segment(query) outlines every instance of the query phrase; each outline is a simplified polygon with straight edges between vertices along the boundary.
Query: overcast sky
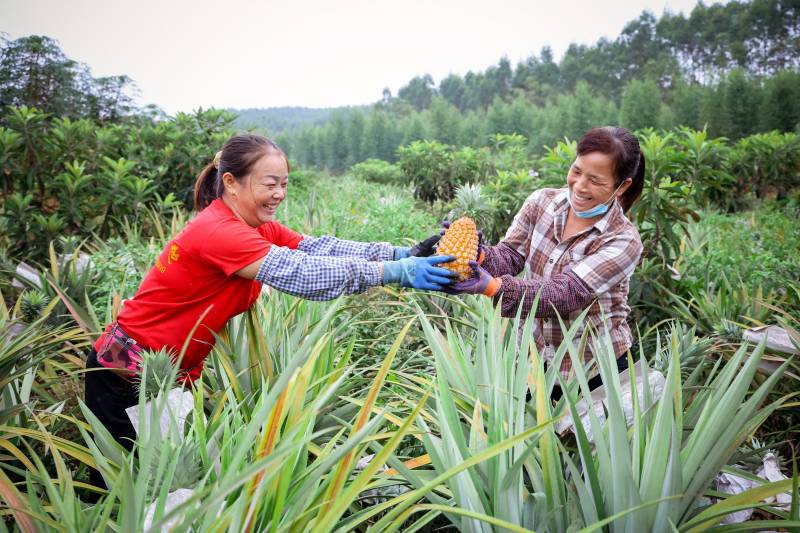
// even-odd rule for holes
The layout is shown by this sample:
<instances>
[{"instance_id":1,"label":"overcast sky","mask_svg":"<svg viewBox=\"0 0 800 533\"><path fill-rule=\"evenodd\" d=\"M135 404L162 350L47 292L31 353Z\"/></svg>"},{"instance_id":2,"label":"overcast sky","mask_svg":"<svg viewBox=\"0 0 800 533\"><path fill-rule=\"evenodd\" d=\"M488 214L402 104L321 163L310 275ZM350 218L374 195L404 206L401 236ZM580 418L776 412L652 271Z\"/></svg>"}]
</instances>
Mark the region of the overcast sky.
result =
<instances>
[{"instance_id":1,"label":"overcast sky","mask_svg":"<svg viewBox=\"0 0 800 533\"><path fill-rule=\"evenodd\" d=\"M204 107L265 107L293 105L311 107L368 104L380 99L383 87L389 87L393 94L414 75L430 73L437 83L448 74L483 70L506 55L514 64L550 44L558 60L571 42L592 44L602 37L615 38L626 23L648 8L658 16L665 10L688 14L696 2L692 0L563 0L427 1L287 0L281 1L199 0L185 1L153 0L0 0L0 30L13 39L37 33L57 39L67 57L87 64L95 77L124 73L134 79L141 91L141 103L154 103L169 113Z\"/></svg>"}]
</instances>

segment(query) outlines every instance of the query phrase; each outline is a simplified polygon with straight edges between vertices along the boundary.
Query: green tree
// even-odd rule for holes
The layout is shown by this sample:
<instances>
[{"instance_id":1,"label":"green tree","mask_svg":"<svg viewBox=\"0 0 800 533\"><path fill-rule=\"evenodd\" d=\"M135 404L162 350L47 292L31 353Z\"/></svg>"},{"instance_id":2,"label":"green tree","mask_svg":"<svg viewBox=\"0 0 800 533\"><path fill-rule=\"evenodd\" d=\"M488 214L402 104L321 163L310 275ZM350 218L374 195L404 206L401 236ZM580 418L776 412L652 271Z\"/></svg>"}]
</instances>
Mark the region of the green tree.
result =
<instances>
[{"instance_id":1,"label":"green tree","mask_svg":"<svg viewBox=\"0 0 800 533\"><path fill-rule=\"evenodd\" d=\"M763 95L758 115L760 120L759 124L761 131L777 130L783 132L793 132L800 124L800 72L784 71L765 81Z\"/></svg>"},{"instance_id":2,"label":"green tree","mask_svg":"<svg viewBox=\"0 0 800 533\"><path fill-rule=\"evenodd\" d=\"M0 106L33 107L56 116L75 118L86 117L102 120L116 121L137 111L134 101L136 90L135 83L127 76L112 76L94 79L91 75L88 67L66 57L55 40L48 37L34 35L3 43L0 49Z\"/></svg>"},{"instance_id":3,"label":"green tree","mask_svg":"<svg viewBox=\"0 0 800 533\"><path fill-rule=\"evenodd\" d=\"M659 87L654 80L632 80L626 87L623 93L620 109L619 121L621 125L629 129L634 130L657 126L662 103Z\"/></svg>"},{"instance_id":4,"label":"green tree","mask_svg":"<svg viewBox=\"0 0 800 533\"><path fill-rule=\"evenodd\" d=\"M434 83L430 74L426 74L422 76L417 76L412 79L403 87L398 92L398 97L410 103L415 109L420 110L426 109L430 106L434 93Z\"/></svg>"},{"instance_id":5,"label":"green tree","mask_svg":"<svg viewBox=\"0 0 800 533\"><path fill-rule=\"evenodd\" d=\"M360 110L356 109L350 112L347 122L347 147L348 153L347 166L351 166L363 160L364 159L362 149L364 140L365 120L363 113Z\"/></svg>"},{"instance_id":6,"label":"green tree","mask_svg":"<svg viewBox=\"0 0 800 533\"><path fill-rule=\"evenodd\" d=\"M690 84L681 82L676 87L672 93L672 111L673 109L676 124L686 126L695 130L702 130L704 126L702 115L704 93L708 91L705 87L695 83Z\"/></svg>"},{"instance_id":7,"label":"green tree","mask_svg":"<svg viewBox=\"0 0 800 533\"><path fill-rule=\"evenodd\" d=\"M731 72L726 81L724 96L724 105L727 130L724 135L732 139L738 139L749 135L755 132L758 122L758 113L760 98L756 84L750 80L742 69L736 69Z\"/></svg>"},{"instance_id":8,"label":"green tree","mask_svg":"<svg viewBox=\"0 0 800 533\"><path fill-rule=\"evenodd\" d=\"M438 90L440 95L448 102L462 112L465 110L464 93L465 95L466 87L464 81L461 77L455 74L450 74L440 82Z\"/></svg>"},{"instance_id":9,"label":"green tree","mask_svg":"<svg viewBox=\"0 0 800 533\"><path fill-rule=\"evenodd\" d=\"M395 151L399 143L399 133L392 125L386 113L380 110L375 110L368 115L364 135L364 141L362 149L362 154L365 159L373 158L393 162L396 160Z\"/></svg>"},{"instance_id":10,"label":"green tree","mask_svg":"<svg viewBox=\"0 0 800 533\"><path fill-rule=\"evenodd\" d=\"M436 97L432 101L428 115L431 134L434 139L446 144L457 144L460 136L461 124L461 115L455 107L440 97Z\"/></svg>"}]
</instances>

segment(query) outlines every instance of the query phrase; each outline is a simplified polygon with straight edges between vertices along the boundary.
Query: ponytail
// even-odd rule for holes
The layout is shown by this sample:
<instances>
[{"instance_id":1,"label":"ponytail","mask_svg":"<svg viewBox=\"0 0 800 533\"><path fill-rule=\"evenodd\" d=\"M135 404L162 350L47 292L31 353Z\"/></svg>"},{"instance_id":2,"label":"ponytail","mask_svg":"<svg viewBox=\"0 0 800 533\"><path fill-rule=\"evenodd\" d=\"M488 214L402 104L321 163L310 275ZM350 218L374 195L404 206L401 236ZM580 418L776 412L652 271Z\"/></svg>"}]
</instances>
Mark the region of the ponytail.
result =
<instances>
[{"instance_id":1,"label":"ponytail","mask_svg":"<svg viewBox=\"0 0 800 533\"><path fill-rule=\"evenodd\" d=\"M195 210L200 211L204 209L217 198L221 196L222 192L222 184L218 177L218 170L212 161L202 169L196 180L194 188L194 206Z\"/></svg>"},{"instance_id":2,"label":"ponytail","mask_svg":"<svg viewBox=\"0 0 800 533\"><path fill-rule=\"evenodd\" d=\"M646 166L644 153L640 151L638 163L635 172L631 177L632 183L621 196L620 201L623 212L627 213L630 208L639 198L643 190Z\"/></svg>"}]
</instances>

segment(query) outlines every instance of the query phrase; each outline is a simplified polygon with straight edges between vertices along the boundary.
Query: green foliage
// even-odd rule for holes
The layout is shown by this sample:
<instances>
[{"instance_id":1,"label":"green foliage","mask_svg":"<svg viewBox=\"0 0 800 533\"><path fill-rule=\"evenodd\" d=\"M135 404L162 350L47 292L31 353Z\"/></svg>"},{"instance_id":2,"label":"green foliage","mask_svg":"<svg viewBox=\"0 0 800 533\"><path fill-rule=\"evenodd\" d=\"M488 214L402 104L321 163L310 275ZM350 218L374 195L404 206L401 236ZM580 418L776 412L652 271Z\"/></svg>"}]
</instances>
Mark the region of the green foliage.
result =
<instances>
[{"instance_id":1,"label":"green foliage","mask_svg":"<svg viewBox=\"0 0 800 533\"><path fill-rule=\"evenodd\" d=\"M427 202L438 200L448 201L453 198L457 186L469 182L484 182L493 169L488 150L478 150L467 147L459 149L433 141L418 141L397 150L400 157L399 165L406 179L415 186L415 197Z\"/></svg>"},{"instance_id":2,"label":"green foliage","mask_svg":"<svg viewBox=\"0 0 800 533\"><path fill-rule=\"evenodd\" d=\"M104 121L117 121L138 111L134 101L137 89L132 80L125 75L93 78L88 67L66 57L55 40L45 36L30 35L8 42L0 41L0 102L5 106L19 106L38 107L46 112L63 117L79 118L86 117Z\"/></svg>"},{"instance_id":3,"label":"green foliage","mask_svg":"<svg viewBox=\"0 0 800 533\"><path fill-rule=\"evenodd\" d=\"M403 179L403 174L399 167L388 162L376 159L369 159L353 166L350 172L359 180L367 181L384 184L391 184L400 185Z\"/></svg>"},{"instance_id":4,"label":"green foliage","mask_svg":"<svg viewBox=\"0 0 800 533\"><path fill-rule=\"evenodd\" d=\"M309 185L308 190L294 194L290 179L290 193L278 211L278 220L289 227L308 235L334 235L340 238L369 242L381 241L403 246L426 237L437 228L438 224L434 216L416 206L410 191L394 186L365 182L349 176L332 177L320 174Z\"/></svg>"},{"instance_id":5,"label":"green foliage","mask_svg":"<svg viewBox=\"0 0 800 533\"><path fill-rule=\"evenodd\" d=\"M653 80L632 80L625 88L623 93L620 107L619 124L631 131L657 125L659 121L659 113L662 103L659 87Z\"/></svg>"},{"instance_id":6,"label":"green foliage","mask_svg":"<svg viewBox=\"0 0 800 533\"><path fill-rule=\"evenodd\" d=\"M189 205L195 177L232 132L229 128L233 118L229 113L215 110L200 110L193 114L178 114L173 121L152 122L140 116L140 122L121 125L101 125L85 119L54 118L34 108L10 107L4 117L5 127L0 128L0 166L4 175L0 205L0 215L5 220L4 243L12 255L24 259L42 260L50 240L63 235L110 237L121 234L126 222L142 223L148 229L153 229L153 209L163 221L183 202Z\"/></svg>"},{"instance_id":7,"label":"green foliage","mask_svg":"<svg viewBox=\"0 0 800 533\"><path fill-rule=\"evenodd\" d=\"M628 217L636 223L644 246L643 256L657 258L662 265L670 265L674 260L681 241L681 234L687 222L698 217L690 203L690 186L686 183L678 180L678 172L681 168L682 156L674 144L672 134L660 135L653 131L644 131L639 134L641 148L646 158L646 169L645 182L641 197L631 208Z\"/></svg>"},{"instance_id":8,"label":"green foliage","mask_svg":"<svg viewBox=\"0 0 800 533\"><path fill-rule=\"evenodd\" d=\"M572 164L575 160L577 156L577 141L571 141L565 138L552 147L545 147L545 152L544 156L540 158L537 167L539 174L545 182L551 183L555 186L560 187L566 185L566 177Z\"/></svg>"},{"instance_id":9,"label":"green foliage","mask_svg":"<svg viewBox=\"0 0 800 533\"><path fill-rule=\"evenodd\" d=\"M707 281L718 284L726 277L733 284L749 287L762 287L766 290L791 295L790 287L800 279L800 263L787 259L800 256L800 228L797 223L797 213L792 208L771 204L767 204L752 212L727 214L704 212L699 221L690 224L677 267L683 278L681 284L703 287ZM794 304L800 309L800 300Z\"/></svg>"},{"instance_id":10,"label":"green foliage","mask_svg":"<svg viewBox=\"0 0 800 533\"><path fill-rule=\"evenodd\" d=\"M686 128L680 128L675 137L676 146L682 155L682 160L677 173L678 178L691 187L693 200L697 205L706 206L712 205L722 208L726 208L730 205L734 192L733 187L735 179L725 170L725 165L730 149L725 143L725 138L708 139L707 130L697 131Z\"/></svg>"},{"instance_id":11,"label":"green foliage","mask_svg":"<svg viewBox=\"0 0 800 533\"><path fill-rule=\"evenodd\" d=\"M791 189L800 187L800 136L793 133L770 132L747 137L737 142L728 161L729 171L736 178L739 194L753 193L760 198L775 197L784 198Z\"/></svg>"}]
</instances>

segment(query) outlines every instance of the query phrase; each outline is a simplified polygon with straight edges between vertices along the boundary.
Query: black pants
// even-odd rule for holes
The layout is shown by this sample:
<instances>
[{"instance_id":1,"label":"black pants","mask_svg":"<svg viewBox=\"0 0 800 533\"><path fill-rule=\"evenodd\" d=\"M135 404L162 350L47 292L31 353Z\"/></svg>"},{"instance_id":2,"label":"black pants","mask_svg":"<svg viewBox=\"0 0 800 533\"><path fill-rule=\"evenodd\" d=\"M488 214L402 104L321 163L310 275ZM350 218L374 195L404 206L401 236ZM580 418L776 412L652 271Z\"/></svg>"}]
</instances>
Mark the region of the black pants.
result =
<instances>
[{"instance_id":1,"label":"black pants","mask_svg":"<svg viewBox=\"0 0 800 533\"><path fill-rule=\"evenodd\" d=\"M93 348L87 358L85 378L85 403L90 410L102 423L114 438L118 442L129 451L132 450L136 434L135 430L129 419L125 409L138 403L138 395L132 383L104 367L97 362L97 354ZM107 487L99 471L91 468L90 475L90 483L98 487Z\"/></svg>"},{"instance_id":2,"label":"black pants","mask_svg":"<svg viewBox=\"0 0 800 533\"><path fill-rule=\"evenodd\" d=\"M616 363L619 374L620 373L628 368L628 355L627 352L617 358ZM602 379L600 374L597 375L589 379L588 382L589 390L591 391L596 389L602 385ZM551 396L551 400L558 402L564 394L560 386L557 383L553 388ZM637 359L636 345L634 344L630 349L631 355L634 361ZM530 390L526 394L526 401L530 401L532 397ZM547 368L547 364L545 361L545 371Z\"/></svg>"}]
</instances>

